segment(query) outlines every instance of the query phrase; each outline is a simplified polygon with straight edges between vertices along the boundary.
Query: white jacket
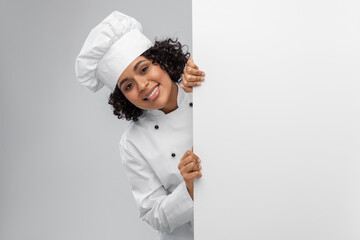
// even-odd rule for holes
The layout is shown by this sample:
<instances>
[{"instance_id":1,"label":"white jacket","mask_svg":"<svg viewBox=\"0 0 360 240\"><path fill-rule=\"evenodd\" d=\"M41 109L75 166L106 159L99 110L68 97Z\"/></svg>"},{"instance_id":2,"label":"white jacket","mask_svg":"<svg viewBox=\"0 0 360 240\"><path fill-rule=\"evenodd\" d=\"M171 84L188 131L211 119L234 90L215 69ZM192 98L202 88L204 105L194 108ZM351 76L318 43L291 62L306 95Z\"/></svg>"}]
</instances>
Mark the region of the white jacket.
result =
<instances>
[{"instance_id":1,"label":"white jacket","mask_svg":"<svg viewBox=\"0 0 360 240\"><path fill-rule=\"evenodd\" d=\"M184 92L182 88L178 86L178 94L177 98L178 108L170 113L166 114L159 110L148 110L140 117L138 121L131 122L122 137L120 143L120 153L124 169L130 183L133 195L140 211L140 218L148 223L154 228L159 230L159 239L184 240L188 240L193 239L193 202L188 192L183 178L178 169L178 165L183 154L192 148L192 94Z\"/></svg>"}]
</instances>

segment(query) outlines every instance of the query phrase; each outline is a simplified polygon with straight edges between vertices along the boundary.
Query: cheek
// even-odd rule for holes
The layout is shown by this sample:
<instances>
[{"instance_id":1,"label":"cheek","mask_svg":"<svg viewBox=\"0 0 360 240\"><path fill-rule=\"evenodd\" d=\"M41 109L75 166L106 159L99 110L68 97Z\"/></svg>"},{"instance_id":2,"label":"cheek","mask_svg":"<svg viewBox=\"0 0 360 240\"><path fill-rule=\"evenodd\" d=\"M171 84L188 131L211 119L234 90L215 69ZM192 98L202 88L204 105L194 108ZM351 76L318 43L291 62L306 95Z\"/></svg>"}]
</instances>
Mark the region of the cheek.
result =
<instances>
[{"instance_id":1,"label":"cheek","mask_svg":"<svg viewBox=\"0 0 360 240\"><path fill-rule=\"evenodd\" d=\"M166 71L162 70L159 66L156 70L151 73L151 78L156 79L158 81L162 81L162 82L166 81L170 78Z\"/></svg>"},{"instance_id":2,"label":"cheek","mask_svg":"<svg viewBox=\"0 0 360 240\"><path fill-rule=\"evenodd\" d=\"M129 100L132 104L136 105L136 104L139 100L135 93L133 92L131 92L123 95L127 98L128 102Z\"/></svg>"},{"instance_id":3,"label":"cheek","mask_svg":"<svg viewBox=\"0 0 360 240\"><path fill-rule=\"evenodd\" d=\"M153 72L150 77L151 78L155 80L160 81L162 80L162 76L161 72L157 71L155 72Z\"/></svg>"}]
</instances>

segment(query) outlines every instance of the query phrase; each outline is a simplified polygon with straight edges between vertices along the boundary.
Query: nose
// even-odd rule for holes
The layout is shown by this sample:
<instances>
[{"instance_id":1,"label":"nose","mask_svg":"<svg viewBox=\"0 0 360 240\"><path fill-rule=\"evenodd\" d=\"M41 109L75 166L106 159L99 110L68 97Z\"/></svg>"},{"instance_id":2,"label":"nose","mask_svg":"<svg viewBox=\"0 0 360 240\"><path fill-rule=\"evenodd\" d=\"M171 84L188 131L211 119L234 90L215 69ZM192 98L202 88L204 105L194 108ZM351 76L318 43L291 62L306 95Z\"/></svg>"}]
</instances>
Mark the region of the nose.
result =
<instances>
[{"instance_id":1,"label":"nose","mask_svg":"<svg viewBox=\"0 0 360 240\"><path fill-rule=\"evenodd\" d=\"M140 77L136 78L136 80L138 85L138 89L140 93L141 92L144 91L149 83L146 77Z\"/></svg>"}]
</instances>

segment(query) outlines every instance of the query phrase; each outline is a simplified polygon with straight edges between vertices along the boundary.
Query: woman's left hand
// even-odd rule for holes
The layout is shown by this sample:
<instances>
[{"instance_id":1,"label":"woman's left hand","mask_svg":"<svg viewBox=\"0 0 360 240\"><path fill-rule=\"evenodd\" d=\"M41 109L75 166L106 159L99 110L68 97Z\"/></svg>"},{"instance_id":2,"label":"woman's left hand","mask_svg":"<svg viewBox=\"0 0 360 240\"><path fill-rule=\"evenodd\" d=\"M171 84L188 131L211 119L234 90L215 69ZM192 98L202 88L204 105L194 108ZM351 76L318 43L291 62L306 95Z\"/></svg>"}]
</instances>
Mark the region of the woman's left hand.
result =
<instances>
[{"instance_id":1,"label":"woman's left hand","mask_svg":"<svg viewBox=\"0 0 360 240\"><path fill-rule=\"evenodd\" d=\"M205 79L205 73L202 71L200 71L198 66L194 64L192 56L187 62L187 66L185 67L183 76L182 77L182 84L180 84L180 88L181 86L187 93L192 92L193 89L192 88L196 86L200 86L201 84Z\"/></svg>"},{"instance_id":2,"label":"woman's left hand","mask_svg":"<svg viewBox=\"0 0 360 240\"><path fill-rule=\"evenodd\" d=\"M186 151L182 158L181 159L178 168L181 174L182 175L187 187L187 189L191 198L194 199L193 194L194 183L194 179L203 177L200 171L201 169L200 161L199 157L195 154L193 152L193 148L190 152L190 150Z\"/></svg>"}]
</instances>

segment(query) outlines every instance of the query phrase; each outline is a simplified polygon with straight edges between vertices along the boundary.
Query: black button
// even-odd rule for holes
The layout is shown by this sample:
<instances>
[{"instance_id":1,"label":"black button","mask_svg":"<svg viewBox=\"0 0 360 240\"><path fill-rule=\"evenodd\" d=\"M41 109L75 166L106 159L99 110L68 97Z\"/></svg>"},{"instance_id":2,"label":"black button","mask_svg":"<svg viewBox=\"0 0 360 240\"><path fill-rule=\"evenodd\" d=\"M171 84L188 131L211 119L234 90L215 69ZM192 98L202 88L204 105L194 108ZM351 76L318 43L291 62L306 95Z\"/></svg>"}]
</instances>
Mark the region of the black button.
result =
<instances>
[{"instance_id":1,"label":"black button","mask_svg":"<svg viewBox=\"0 0 360 240\"><path fill-rule=\"evenodd\" d=\"M191 101L189 104L190 107L193 107L193 103Z\"/></svg>"},{"instance_id":2,"label":"black button","mask_svg":"<svg viewBox=\"0 0 360 240\"><path fill-rule=\"evenodd\" d=\"M174 157L177 155L174 153L172 153L171 156Z\"/></svg>"},{"instance_id":3,"label":"black button","mask_svg":"<svg viewBox=\"0 0 360 240\"><path fill-rule=\"evenodd\" d=\"M157 125L155 125L155 129L159 129L159 126Z\"/></svg>"}]
</instances>

